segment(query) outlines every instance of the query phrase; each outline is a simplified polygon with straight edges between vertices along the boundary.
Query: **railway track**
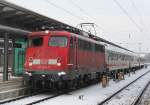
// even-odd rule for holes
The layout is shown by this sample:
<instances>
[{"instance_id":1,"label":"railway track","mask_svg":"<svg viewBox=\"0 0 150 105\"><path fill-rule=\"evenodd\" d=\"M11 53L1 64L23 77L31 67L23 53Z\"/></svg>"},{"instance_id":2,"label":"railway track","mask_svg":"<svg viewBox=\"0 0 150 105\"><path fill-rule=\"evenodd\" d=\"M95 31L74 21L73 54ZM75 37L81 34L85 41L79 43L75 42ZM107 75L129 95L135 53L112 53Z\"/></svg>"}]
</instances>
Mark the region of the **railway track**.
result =
<instances>
[{"instance_id":1,"label":"railway track","mask_svg":"<svg viewBox=\"0 0 150 105\"><path fill-rule=\"evenodd\" d=\"M0 101L0 105L16 105L17 104L18 105L22 105L22 103L25 102L23 105L31 105L39 103L43 101L49 100L49 99L53 98L66 94L70 92L73 92L75 90L81 89L89 86L86 85L85 86L75 89L73 89L65 91L56 92L55 90L55 92L53 91L54 92L47 90L49 91L39 91L28 95L12 99L1 102ZM20 104L19 103L21 101L23 102ZM90 86L93 84L89 85ZM32 98L33 97L35 98ZM40 97L42 98L39 98Z\"/></svg>"},{"instance_id":2,"label":"railway track","mask_svg":"<svg viewBox=\"0 0 150 105\"><path fill-rule=\"evenodd\" d=\"M142 91L140 95L138 97L136 101L135 99L135 102L131 105L148 105L149 102L147 101L149 101L150 93L149 94L150 88L150 80Z\"/></svg>"},{"instance_id":3,"label":"railway track","mask_svg":"<svg viewBox=\"0 0 150 105\"><path fill-rule=\"evenodd\" d=\"M26 98L30 98L30 97L38 95L46 92L45 90L43 91L39 91L26 95L15 98L6 100L0 102L0 105L3 105L9 103L14 102L18 100L21 100Z\"/></svg>"},{"instance_id":4,"label":"railway track","mask_svg":"<svg viewBox=\"0 0 150 105\"><path fill-rule=\"evenodd\" d=\"M116 92L110 96L99 103L98 105L108 105L109 101L110 103L112 99L124 90L133 84L144 76L148 73L150 72L150 71L149 71L145 73L133 81L122 88L120 89ZM133 101L131 105L138 105L139 101L142 96L144 92L147 88L150 83L150 81L148 82L147 82L146 86L144 88L141 92L139 96Z\"/></svg>"},{"instance_id":5,"label":"railway track","mask_svg":"<svg viewBox=\"0 0 150 105\"><path fill-rule=\"evenodd\" d=\"M48 100L59 96L64 94L66 93L60 93L53 95L39 100L38 100L24 105L31 105L35 104Z\"/></svg>"},{"instance_id":6,"label":"railway track","mask_svg":"<svg viewBox=\"0 0 150 105\"><path fill-rule=\"evenodd\" d=\"M142 99L142 97L150 84L150 81L149 81L144 88L137 98L131 105L142 105L140 103Z\"/></svg>"},{"instance_id":7,"label":"railway track","mask_svg":"<svg viewBox=\"0 0 150 105\"><path fill-rule=\"evenodd\" d=\"M52 94L53 93L47 94L47 96L42 97L42 93L40 96L40 93L36 93L22 97L17 98L15 99L2 102L0 102L0 105L23 105L21 104L14 104L15 100L16 102L19 101L24 100L26 98L24 105L31 105L39 103L53 98L66 94L75 90L68 90L70 91L56 93ZM100 103L99 104L99 105L103 105L104 104L108 101L113 97L129 86L141 78L145 75L150 72L150 71L149 71L145 73L132 82L127 85L112 95L106 99L104 100ZM35 100L32 100L31 97L36 97L34 98L39 97ZM139 94L139 98L137 100L142 96L140 95ZM26 101L26 100L30 100L31 101ZM138 105L136 104L131 104L134 105ZM147 88L145 86L145 89L143 91ZM134 101L137 103L139 102ZM140 93L142 94L144 92ZM43 98L38 98L41 97ZM84 88L83 86L82 88ZM22 102L23 104L23 101Z\"/></svg>"},{"instance_id":8,"label":"railway track","mask_svg":"<svg viewBox=\"0 0 150 105\"><path fill-rule=\"evenodd\" d=\"M51 94L44 95L46 94L42 94L38 93L40 92L29 95L21 97L6 101L2 102L0 102L0 105L16 105L15 103L15 101L22 101L22 103L25 102L25 104L22 105L24 105L31 105L39 103L53 98L66 94L75 90L69 90L69 91L56 92L52 93L48 92ZM35 101L31 100L34 99L31 97L34 97L35 99L37 101ZM25 100L30 100L28 102ZM21 105L23 104L17 104L17 105ZM79 89L83 88L85 87L82 87ZM36 98L39 98L40 99L36 99ZM43 97L41 98L38 97ZM78 89L74 89L76 90Z\"/></svg>"}]
</instances>

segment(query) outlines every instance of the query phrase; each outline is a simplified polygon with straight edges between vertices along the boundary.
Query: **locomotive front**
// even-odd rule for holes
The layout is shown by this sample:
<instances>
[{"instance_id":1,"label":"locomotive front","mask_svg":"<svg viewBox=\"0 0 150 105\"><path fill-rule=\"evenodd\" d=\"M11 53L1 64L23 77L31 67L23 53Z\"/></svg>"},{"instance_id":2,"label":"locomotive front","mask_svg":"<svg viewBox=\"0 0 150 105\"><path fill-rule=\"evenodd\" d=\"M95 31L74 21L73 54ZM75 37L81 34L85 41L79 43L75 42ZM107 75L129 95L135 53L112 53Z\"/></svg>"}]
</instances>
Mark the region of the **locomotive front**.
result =
<instances>
[{"instance_id":1,"label":"locomotive front","mask_svg":"<svg viewBox=\"0 0 150 105\"><path fill-rule=\"evenodd\" d=\"M32 82L35 81L48 81L55 82L60 81L60 77L63 80L67 80L68 78L67 74L68 72L68 53L69 33L61 32L54 32L47 31L43 32L33 32L30 36L29 34L28 47L26 51L25 68L25 72L24 77L26 81L27 81L31 80Z\"/></svg>"}]
</instances>

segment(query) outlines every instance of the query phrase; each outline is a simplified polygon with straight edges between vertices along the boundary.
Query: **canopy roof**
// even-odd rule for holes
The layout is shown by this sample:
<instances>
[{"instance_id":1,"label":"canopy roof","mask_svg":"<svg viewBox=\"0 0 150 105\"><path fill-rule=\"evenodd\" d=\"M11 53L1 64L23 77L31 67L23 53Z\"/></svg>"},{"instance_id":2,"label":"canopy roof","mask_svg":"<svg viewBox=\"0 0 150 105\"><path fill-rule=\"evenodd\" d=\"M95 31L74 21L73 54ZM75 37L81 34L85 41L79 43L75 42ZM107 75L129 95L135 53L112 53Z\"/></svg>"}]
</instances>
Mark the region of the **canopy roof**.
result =
<instances>
[{"instance_id":1,"label":"canopy roof","mask_svg":"<svg viewBox=\"0 0 150 105\"><path fill-rule=\"evenodd\" d=\"M3 0L0 0L0 24L3 25L9 26L21 29L33 31L40 29L43 26L57 26L61 27L60 26L64 28L64 27L68 27L68 26L73 28L73 27L63 23L51 18L41 15L26 9L16 5Z\"/></svg>"},{"instance_id":2,"label":"canopy roof","mask_svg":"<svg viewBox=\"0 0 150 105\"><path fill-rule=\"evenodd\" d=\"M54 29L63 30L68 30L75 33L78 33L78 35L83 35L83 31L79 29L69 25L56 20L49 17L44 16L29 10L14 4L8 2L3 0L0 0L0 31L7 31L11 33L15 33L16 36L18 33L18 37L20 37L22 35L26 36L30 31L36 31L41 30L42 27L51 28L53 27ZM127 49L113 43L99 37L89 34L89 38L90 37L96 40L110 44L126 50L131 51Z\"/></svg>"}]
</instances>

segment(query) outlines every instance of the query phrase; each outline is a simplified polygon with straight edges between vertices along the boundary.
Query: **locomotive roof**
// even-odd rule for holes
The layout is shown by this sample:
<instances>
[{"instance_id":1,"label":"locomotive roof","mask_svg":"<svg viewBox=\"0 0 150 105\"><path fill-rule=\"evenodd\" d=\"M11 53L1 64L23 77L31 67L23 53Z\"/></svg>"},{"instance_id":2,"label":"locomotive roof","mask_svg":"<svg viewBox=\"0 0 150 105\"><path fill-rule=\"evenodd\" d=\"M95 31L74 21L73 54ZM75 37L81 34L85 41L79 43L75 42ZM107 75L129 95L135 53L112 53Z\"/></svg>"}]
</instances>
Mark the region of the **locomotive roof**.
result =
<instances>
[{"instance_id":1,"label":"locomotive roof","mask_svg":"<svg viewBox=\"0 0 150 105\"><path fill-rule=\"evenodd\" d=\"M90 41L94 40L98 42L100 42L111 45L117 47L121 49L123 49L130 52L134 53L134 52L128 49L116 44L106 40L97 36L91 34L84 31L81 31L77 33L71 32L70 31L68 32L76 35L77 35L77 37L83 38L88 40L92 40ZM63 30L65 31L60 31L62 32L67 32L69 31ZM58 32L59 32L59 31L55 31Z\"/></svg>"},{"instance_id":2,"label":"locomotive roof","mask_svg":"<svg viewBox=\"0 0 150 105\"><path fill-rule=\"evenodd\" d=\"M41 32L37 31L39 32L34 32L30 33L29 37L34 36L41 36L53 34L54 35L63 35L64 36L65 35L70 37L71 36L76 36L76 37L81 39L84 40L88 41L99 44L104 45L95 40L88 37L82 36L83 35L79 35L72 33L71 33L67 31L39 31Z\"/></svg>"},{"instance_id":3,"label":"locomotive roof","mask_svg":"<svg viewBox=\"0 0 150 105\"><path fill-rule=\"evenodd\" d=\"M140 56L134 52L120 46L105 40L100 38L99 40L94 40L96 39L92 38L82 35L80 35L66 31L50 31L46 30L48 31L42 31L38 32L40 31L36 32L32 32L29 36L35 36L39 35L39 36L43 35L41 36L46 35L52 35L50 34L57 35L65 35L69 37L71 36L75 36L80 39L88 41L94 43L99 44L104 46L106 50L111 50L109 51L116 52L118 55L118 53L123 54L125 54L131 56L135 56L133 57Z\"/></svg>"}]
</instances>

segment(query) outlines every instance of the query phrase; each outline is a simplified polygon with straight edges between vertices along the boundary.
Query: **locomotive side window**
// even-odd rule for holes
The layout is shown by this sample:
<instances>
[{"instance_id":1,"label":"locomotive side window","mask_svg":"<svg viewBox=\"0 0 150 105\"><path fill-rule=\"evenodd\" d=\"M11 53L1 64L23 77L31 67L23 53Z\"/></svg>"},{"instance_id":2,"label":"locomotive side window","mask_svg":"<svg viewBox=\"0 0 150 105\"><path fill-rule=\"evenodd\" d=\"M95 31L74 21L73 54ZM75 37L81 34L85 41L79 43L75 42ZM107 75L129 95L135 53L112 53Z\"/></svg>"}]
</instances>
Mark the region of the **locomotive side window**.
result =
<instances>
[{"instance_id":1,"label":"locomotive side window","mask_svg":"<svg viewBox=\"0 0 150 105\"><path fill-rule=\"evenodd\" d=\"M66 47L67 45L67 41L68 43L67 37L59 36L51 36L49 42L49 46L53 46L62 47Z\"/></svg>"},{"instance_id":2,"label":"locomotive side window","mask_svg":"<svg viewBox=\"0 0 150 105\"><path fill-rule=\"evenodd\" d=\"M29 47L33 46L37 47L35 46L41 46L43 43L43 38L41 37L33 37L35 38L30 38L29 41L28 46L29 44Z\"/></svg>"},{"instance_id":3,"label":"locomotive side window","mask_svg":"<svg viewBox=\"0 0 150 105\"><path fill-rule=\"evenodd\" d=\"M78 48L84 50L84 41L80 39L78 39Z\"/></svg>"},{"instance_id":4,"label":"locomotive side window","mask_svg":"<svg viewBox=\"0 0 150 105\"><path fill-rule=\"evenodd\" d=\"M78 43L79 49L86 50L91 50L91 46L92 47L90 42L84 40L78 39Z\"/></svg>"},{"instance_id":5,"label":"locomotive side window","mask_svg":"<svg viewBox=\"0 0 150 105\"><path fill-rule=\"evenodd\" d=\"M105 50L104 46L97 44L91 43L91 42L79 39L78 40L78 48L83 50L92 51L100 52L104 52Z\"/></svg>"},{"instance_id":6,"label":"locomotive side window","mask_svg":"<svg viewBox=\"0 0 150 105\"><path fill-rule=\"evenodd\" d=\"M100 52L104 52L104 47L102 45L96 44L95 45L95 51Z\"/></svg>"},{"instance_id":7,"label":"locomotive side window","mask_svg":"<svg viewBox=\"0 0 150 105\"><path fill-rule=\"evenodd\" d=\"M73 37L70 37L70 47L73 48Z\"/></svg>"}]
</instances>

